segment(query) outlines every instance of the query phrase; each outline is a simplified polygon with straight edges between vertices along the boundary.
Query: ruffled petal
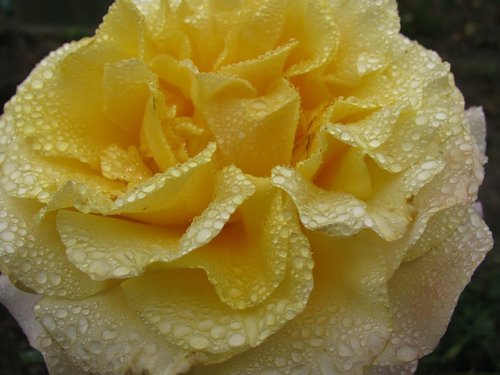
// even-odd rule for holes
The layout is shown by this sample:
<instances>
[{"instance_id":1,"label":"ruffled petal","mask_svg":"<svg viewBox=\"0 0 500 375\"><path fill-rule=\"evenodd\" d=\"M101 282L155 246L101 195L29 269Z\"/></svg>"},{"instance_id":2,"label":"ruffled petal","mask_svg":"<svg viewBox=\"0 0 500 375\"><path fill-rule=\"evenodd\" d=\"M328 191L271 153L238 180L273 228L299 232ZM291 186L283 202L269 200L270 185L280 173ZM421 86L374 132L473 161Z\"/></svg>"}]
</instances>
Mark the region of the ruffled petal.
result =
<instances>
[{"instance_id":1,"label":"ruffled petal","mask_svg":"<svg viewBox=\"0 0 500 375\"><path fill-rule=\"evenodd\" d=\"M292 77L306 74L315 70L327 64L336 53L340 37L336 21L335 10L325 2L321 1L307 1L296 0L288 2L287 17L280 39L281 41L298 40L300 44L293 51L287 62L289 68L285 73L287 77Z\"/></svg>"},{"instance_id":2,"label":"ruffled petal","mask_svg":"<svg viewBox=\"0 0 500 375\"><path fill-rule=\"evenodd\" d=\"M474 139L478 149L480 155L485 156L486 148L486 125L485 116L482 107L471 107L465 111L465 119L470 128L470 132Z\"/></svg>"},{"instance_id":3,"label":"ruffled petal","mask_svg":"<svg viewBox=\"0 0 500 375\"><path fill-rule=\"evenodd\" d=\"M28 79L19 88L18 94L5 106L5 113L0 120L0 140L2 148L0 160L2 164L3 173L0 181L4 190L10 195L47 202L53 192L65 184L67 180L77 180L99 189L104 192L115 192L123 189L123 184L107 180L85 164L91 160L87 157L77 158L86 154L77 147L59 132L62 119L52 117L56 98L45 98L46 93L58 91L46 86L57 86L60 80L53 78L61 74L57 69L61 61L82 48L89 43L87 39L79 42L66 45L51 54L37 66ZM95 142L83 142L90 148ZM96 166L99 151L95 149ZM69 139L77 138L77 131ZM60 113L66 113L66 109Z\"/></svg>"},{"instance_id":4,"label":"ruffled petal","mask_svg":"<svg viewBox=\"0 0 500 375\"><path fill-rule=\"evenodd\" d=\"M220 171L216 188L215 198L199 217L195 217L188 228L178 227L167 228L134 222L118 217L109 217L87 214L74 211L59 210L57 214L58 231L65 246L68 259L77 267L95 280L102 280L116 278L120 279L141 275L148 266L156 262L171 262L206 244L217 236L238 206L253 193L254 188L250 181L234 167L229 167Z\"/></svg>"},{"instance_id":5,"label":"ruffled petal","mask_svg":"<svg viewBox=\"0 0 500 375\"><path fill-rule=\"evenodd\" d=\"M142 320L129 309L126 298L118 287L89 298L74 301L55 297L44 297L35 307L35 316L49 335L40 339L41 352L48 358L49 368L56 374L68 374L63 372L74 368L78 369L77 373L119 374L124 373L148 373L154 375L177 374L190 368L192 361L189 353L166 342L147 327Z\"/></svg>"},{"instance_id":6,"label":"ruffled petal","mask_svg":"<svg viewBox=\"0 0 500 375\"><path fill-rule=\"evenodd\" d=\"M263 95L267 89L281 77L284 71L286 61L291 52L298 44L297 40L292 40L285 44L263 54L254 59L247 60L237 63L223 66L219 71L225 75L234 75L251 83L253 87L257 90L257 93Z\"/></svg>"},{"instance_id":7,"label":"ruffled petal","mask_svg":"<svg viewBox=\"0 0 500 375\"><path fill-rule=\"evenodd\" d=\"M351 87L358 85L362 77L389 65L387 57L392 47L394 37L399 31L399 20L396 2L391 0L376 1L366 0L347 1L332 1L334 18L337 25L340 41L337 52L328 69L327 80L336 85Z\"/></svg>"},{"instance_id":8,"label":"ruffled petal","mask_svg":"<svg viewBox=\"0 0 500 375\"><path fill-rule=\"evenodd\" d=\"M469 281L472 274L492 246L491 234L485 224L472 207L462 207L443 211L435 217L433 225L428 225L422 237L429 247L422 257L402 264L394 274L388 284L392 313L394 320L392 337L376 361L376 365L393 366L411 362L431 352L438 343L446 328L460 293ZM443 227L452 229L444 236Z\"/></svg>"},{"instance_id":9,"label":"ruffled petal","mask_svg":"<svg viewBox=\"0 0 500 375\"><path fill-rule=\"evenodd\" d=\"M286 16L285 10L287 5L285 0L271 0L269 1L254 1L254 6L250 7L239 7L238 11L234 12L235 19L234 26L229 30L224 42L224 49L219 56L214 66L214 69L227 65L254 59L277 46L285 23ZM273 75L274 78L280 75Z\"/></svg>"},{"instance_id":10,"label":"ruffled petal","mask_svg":"<svg viewBox=\"0 0 500 375\"><path fill-rule=\"evenodd\" d=\"M257 191L237 211L239 221L228 224L217 238L202 248L187 255L173 262L168 266L184 268L201 268L205 270L220 299L232 308L241 310L261 304L281 283L285 275L289 244L288 239L289 232L286 225L287 221L283 219L281 193L270 185L266 180L256 180ZM199 230L194 232L197 236L204 235L204 231Z\"/></svg>"},{"instance_id":11,"label":"ruffled petal","mask_svg":"<svg viewBox=\"0 0 500 375\"><path fill-rule=\"evenodd\" d=\"M271 168L278 164L289 164L292 154L296 127L298 122L300 101L297 93L286 80L280 79L262 96L258 96L256 91L249 82L235 77L226 76L215 74L199 74L198 79L198 93L195 101L197 109L206 122L217 143L224 162L228 164L234 164L245 172L258 176L264 176L269 175Z\"/></svg>"},{"instance_id":12,"label":"ruffled petal","mask_svg":"<svg viewBox=\"0 0 500 375\"><path fill-rule=\"evenodd\" d=\"M121 148L115 144L111 144L102 152L101 159L101 168L103 176L109 179L114 180L124 181L134 186L152 177L152 174L150 170L144 163L136 147L131 146L126 150Z\"/></svg>"},{"instance_id":13,"label":"ruffled petal","mask_svg":"<svg viewBox=\"0 0 500 375\"><path fill-rule=\"evenodd\" d=\"M55 193L44 211L49 212L65 208L74 208L85 213L96 213L108 215L121 215L144 222L163 225L186 225L195 216L199 215L208 204L212 198L215 176L215 172L212 163L212 157L216 149L215 144L209 144L203 151L183 164L177 165L157 174L143 182L131 187L126 193L107 194L81 183L70 181ZM200 184L207 188L199 189Z\"/></svg>"},{"instance_id":14,"label":"ruffled petal","mask_svg":"<svg viewBox=\"0 0 500 375\"><path fill-rule=\"evenodd\" d=\"M210 363L226 359L249 348L259 345L288 321L294 318L304 309L312 288L312 261L308 242L302 233L289 204L285 204L280 211L282 215L278 219L289 228L287 263L285 277L278 288L261 304L244 310L234 310L220 300L210 285L203 272L196 270L172 270L150 273L140 278L127 280L122 285L133 309L151 325L155 332L159 332L166 340L187 350L198 352L197 363Z\"/></svg>"},{"instance_id":15,"label":"ruffled petal","mask_svg":"<svg viewBox=\"0 0 500 375\"><path fill-rule=\"evenodd\" d=\"M0 189L0 205L2 209L0 213L0 267L3 272L8 274L11 280L21 288L26 288L39 294L64 296L68 298L82 298L99 292L109 287L109 283L97 282L92 280L86 275L78 270L66 257L63 244L57 232L54 214L47 215L41 222L37 219L37 215L42 206L34 201L7 197Z\"/></svg>"},{"instance_id":16,"label":"ruffled petal","mask_svg":"<svg viewBox=\"0 0 500 375\"><path fill-rule=\"evenodd\" d=\"M390 334L391 317L389 313L383 247L385 241L378 238L372 233L365 231L355 237L347 239L337 239L316 233L308 232L315 259L314 278L315 286L305 311L260 345L217 365L194 368L189 374L197 375L214 374L222 375L293 374L308 375L331 374L343 374L347 375L362 374L369 367L376 356L383 348Z\"/></svg>"},{"instance_id":17,"label":"ruffled petal","mask_svg":"<svg viewBox=\"0 0 500 375\"><path fill-rule=\"evenodd\" d=\"M384 239L392 241L401 237L410 221L410 208L406 205L399 206L399 202L385 206L380 202L374 199L367 204L350 194L339 192L323 190L305 179L301 174L289 168L283 167L277 167L273 169L272 180L273 184L287 192L295 203L302 223L310 230L316 230L335 237L350 237L365 228L371 228ZM384 197L390 196L388 191Z\"/></svg>"},{"instance_id":18,"label":"ruffled petal","mask_svg":"<svg viewBox=\"0 0 500 375\"><path fill-rule=\"evenodd\" d=\"M33 307L42 296L37 294L27 293L15 287L6 275L0 275L0 303L6 307L19 324L27 337L32 347L38 348L38 339L43 330L40 324L35 320Z\"/></svg>"}]
</instances>

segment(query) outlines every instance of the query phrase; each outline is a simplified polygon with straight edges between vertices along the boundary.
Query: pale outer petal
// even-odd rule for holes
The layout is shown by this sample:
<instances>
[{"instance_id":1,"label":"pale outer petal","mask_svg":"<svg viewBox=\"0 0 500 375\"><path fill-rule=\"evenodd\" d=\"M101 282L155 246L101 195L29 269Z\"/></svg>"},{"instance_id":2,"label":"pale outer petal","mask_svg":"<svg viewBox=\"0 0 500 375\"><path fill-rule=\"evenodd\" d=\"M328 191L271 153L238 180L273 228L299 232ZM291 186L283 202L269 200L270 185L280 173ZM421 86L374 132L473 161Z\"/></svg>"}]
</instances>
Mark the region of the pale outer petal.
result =
<instances>
[{"instance_id":1,"label":"pale outer petal","mask_svg":"<svg viewBox=\"0 0 500 375\"><path fill-rule=\"evenodd\" d=\"M56 297L45 297L39 300L34 309L36 317L46 333L39 340L41 351L46 359L49 370L52 375L63 375L74 374L73 369L79 374L112 375L125 374L175 375L188 371L194 360L192 353L170 345L154 334L128 306L126 299L118 287L90 297L78 300L72 300Z\"/></svg>"},{"instance_id":2,"label":"pale outer petal","mask_svg":"<svg viewBox=\"0 0 500 375\"><path fill-rule=\"evenodd\" d=\"M481 154L484 155L486 151L486 124L484 112L482 107L471 107L465 111L465 120L469 125L471 134L476 142L476 144Z\"/></svg>"},{"instance_id":3,"label":"pale outer petal","mask_svg":"<svg viewBox=\"0 0 500 375\"><path fill-rule=\"evenodd\" d=\"M437 232L436 227L457 226L444 241L432 248L424 256L409 262L403 263L390 280L388 285L394 319L394 324L392 337L374 364L378 366L393 367L414 361L428 354L435 348L446 329L460 294L475 270L492 246L491 234L484 222L471 205L460 210L447 210L441 212L435 226L427 228L424 236L432 236Z\"/></svg>"},{"instance_id":4,"label":"pale outer petal","mask_svg":"<svg viewBox=\"0 0 500 375\"><path fill-rule=\"evenodd\" d=\"M41 297L42 295L26 293L16 288L10 281L6 275L0 275L0 301L9 311L17 321L28 338L31 346L38 349L38 337L42 334L43 329L39 323L35 320L34 313L34 306Z\"/></svg>"}]
</instances>

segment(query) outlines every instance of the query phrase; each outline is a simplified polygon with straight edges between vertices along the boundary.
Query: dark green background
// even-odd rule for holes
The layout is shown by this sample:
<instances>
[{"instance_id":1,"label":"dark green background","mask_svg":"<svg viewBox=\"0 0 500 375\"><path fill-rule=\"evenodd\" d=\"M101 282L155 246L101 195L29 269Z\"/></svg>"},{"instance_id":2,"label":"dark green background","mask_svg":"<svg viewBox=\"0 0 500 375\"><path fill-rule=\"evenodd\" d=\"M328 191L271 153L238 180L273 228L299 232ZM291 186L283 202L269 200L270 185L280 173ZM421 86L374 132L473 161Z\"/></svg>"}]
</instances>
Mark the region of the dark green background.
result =
<instances>
[{"instance_id":1,"label":"dark green background","mask_svg":"<svg viewBox=\"0 0 500 375\"><path fill-rule=\"evenodd\" d=\"M427 47L435 50L446 60L450 62L458 85L464 93L467 105L483 105L488 123L488 151L489 159L485 182L479 194L484 206L485 218L497 240L499 236L500 227L500 117L500 0L400 0L399 4L403 33ZM0 0L0 102L2 106L15 92L16 85L20 83L40 59L63 42L89 34L99 22L111 1L107 0ZM458 306L445 336L435 352L421 361L418 372L422 375L445 374L451 375L466 374L473 375L500 374L500 251L496 245L474 276L472 282L461 296ZM0 307L0 375L41 375L47 373L38 353L30 348L16 324L3 307Z\"/></svg>"}]
</instances>

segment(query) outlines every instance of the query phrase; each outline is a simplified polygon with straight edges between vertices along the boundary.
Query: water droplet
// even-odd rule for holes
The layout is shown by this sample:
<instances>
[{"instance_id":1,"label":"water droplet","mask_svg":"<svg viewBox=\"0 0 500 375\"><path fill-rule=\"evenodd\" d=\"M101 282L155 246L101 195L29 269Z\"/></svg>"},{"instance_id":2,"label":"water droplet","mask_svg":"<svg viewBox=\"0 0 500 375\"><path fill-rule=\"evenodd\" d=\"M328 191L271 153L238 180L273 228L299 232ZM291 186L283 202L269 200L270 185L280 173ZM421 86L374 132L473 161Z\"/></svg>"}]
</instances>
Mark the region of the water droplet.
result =
<instances>
[{"instance_id":1,"label":"water droplet","mask_svg":"<svg viewBox=\"0 0 500 375\"><path fill-rule=\"evenodd\" d=\"M158 327L160 331L160 333L165 334L169 334L172 330L172 326L170 322L165 320L158 322Z\"/></svg>"},{"instance_id":2,"label":"water droplet","mask_svg":"<svg viewBox=\"0 0 500 375\"><path fill-rule=\"evenodd\" d=\"M184 325L181 325L176 327L175 326L173 334L175 338L181 338L191 333L192 331L193 330L189 327Z\"/></svg>"},{"instance_id":3,"label":"water droplet","mask_svg":"<svg viewBox=\"0 0 500 375\"><path fill-rule=\"evenodd\" d=\"M277 367L281 367L285 365L287 361L286 360L284 357L279 356L275 358L274 363Z\"/></svg>"},{"instance_id":4,"label":"water droplet","mask_svg":"<svg viewBox=\"0 0 500 375\"><path fill-rule=\"evenodd\" d=\"M46 315L42 317L41 322L45 329L46 329L50 332L55 330L56 329L56 325L55 321L51 316L47 315Z\"/></svg>"},{"instance_id":5,"label":"water droplet","mask_svg":"<svg viewBox=\"0 0 500 375\"><path fill-rule=\"evenodd\" d=\"M201 350L206 348L209 346L210 342L205 336L199 335L198 334L191 336L189 339L189 344L193 349L197 350Z\"/></svg>"},{"instance_id":6,"label":"water droplet","mask_svg":"<svg viewBox=\"0 0 500 375\"><path fill-rule=\"evenodd\" d=\"M210 330L210 334L212 338L217 339L221 339L225 337L227 333L226 327L218 325L216 326L215 326Z\"/></svg>"},{"instance_id":7,"label":"water droplet","mask_svg":"<svg viewBox=\"0 0 500 375\"><path fill-rule=\"evenodd\" d=\"M206 229L201 229L197 234L196 239L199 243L203 243L209 240L212 235L212 233L210 230Z\"/></svg>"},{"instance_id":8,"label":"water droplet","mask_svg":"<svg viewBox=\"0 0 500 375\"><path fill-rule=\"evenodd\" d=\"M35 277L35 281L39 283L40 284L44 284L47 282L48 278L47 273L44 271L40 271L36 273Z\"/></svg>"},{"instance_id":9,"label":"water droplet","mask_svg":"<svg viewBox=\"0 0 500 375\"><path fill-rule=\"evenodd\" d=\"M2 231L1 237L3 241L8 242L14 241L15 239L16 238L14 233L10 231L4 231L3 233Z\"/></svg>"},{"instance_id":10,"label":"water droplet","mask_svg":"<svg viewBox=\"0 0 500 375\"><path fill-rule=\"evenodd\" d=\"M396 350L396 356L399 361L407 363L408 362L414 361L418 356L418 352L415 348L408 345L403 345L405 346L402 346Z\"/></svg>"},{"instance_id":11,"label":"water droplet","mask_svg":"<svg viewBox=\"0 0 500 375\"><path fill-rule=\"evenodd\" d=\"M228 344L233 347L238 347L243 345L246 341L246 337L241 333L235 333L231 335L228 340Z\"/></svg>"},{"instance_id":12,"label":"water droplet","mask_svg":"<svg viewBox=\"0 0 500 375\"><path fill-rule=\"evenodd\" d=\"M118 335L117 331L106 329L102 332L102 334L101 336L103 340L111 340L115 339Z\"/></svg>"},{"instance_id":13,"label":"water droplet","mask_svg":"<svg viewBox=\"0 0 500 375\"><path fill-rule=\"evenodd\" d=\"M43 88L43 82L41 80L37 79L35 79L32 83L32 87L35 89L39 89Z\"/></svg>"},{"instance_id":14,"label":"water droplet","mask_svg":"<svg viewBox=\"0 0 500 375\"><path fill-rule=\"evenodd\" d=\"M66 318L68 315L68 314L67 310L61 308L57 310L55 315L56 315L57 318L62 319Z\"/></svg>"}]
</instances>

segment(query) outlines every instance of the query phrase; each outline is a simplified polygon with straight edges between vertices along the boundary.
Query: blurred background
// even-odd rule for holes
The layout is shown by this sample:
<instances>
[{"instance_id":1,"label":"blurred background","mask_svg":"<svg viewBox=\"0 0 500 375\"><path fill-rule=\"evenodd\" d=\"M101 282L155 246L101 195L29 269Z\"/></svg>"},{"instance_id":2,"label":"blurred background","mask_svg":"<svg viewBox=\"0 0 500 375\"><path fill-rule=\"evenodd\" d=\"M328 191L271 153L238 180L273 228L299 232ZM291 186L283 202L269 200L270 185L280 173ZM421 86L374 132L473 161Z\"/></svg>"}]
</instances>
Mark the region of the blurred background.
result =
<instances>
[{"instance_id":1,"label":"blurred background","mask_svg":"<svg viewBox=\"0 0 500 375\"><path fill-rule=\"evenodd\" d=\"M471 282L462 295L447 332L435 352L421 361L417 375L487 375L500 374L500 251L498 243L500 229L500 103L500 0L398 0L403 33L426 47L437 51L443 59L450 62L458 86L464 94L467 106L484 106L488 124L488 150L489 162L486 168L486 178L480 193L486 221L492 230L496 245L476 272ZM112 1L107 0L0 0L0 109L15 92L16 87L48 52L68 41L91 35ZM0 375L47 375L41 355L30 347L14 320L4 308L0 305Z\"/></svg>"}]
</instances>

